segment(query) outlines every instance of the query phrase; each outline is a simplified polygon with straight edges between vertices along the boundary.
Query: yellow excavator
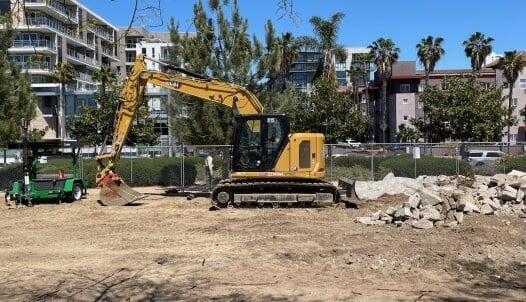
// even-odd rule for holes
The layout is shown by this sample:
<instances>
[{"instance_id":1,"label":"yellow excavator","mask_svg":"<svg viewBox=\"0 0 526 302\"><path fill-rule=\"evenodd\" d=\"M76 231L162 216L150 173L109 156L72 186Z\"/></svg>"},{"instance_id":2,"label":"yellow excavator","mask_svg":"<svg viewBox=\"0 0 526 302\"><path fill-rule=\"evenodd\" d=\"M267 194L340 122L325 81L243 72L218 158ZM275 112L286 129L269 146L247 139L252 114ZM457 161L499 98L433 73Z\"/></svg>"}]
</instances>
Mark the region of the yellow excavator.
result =
<instances>
[{"instance_id":1,"label":"yellow excavator","mask_svg":"<svg viewBox=\"0 0 526 302\"><path fill-rule=\"evenodd\" d=\"M216 79L187 71L179 67L152 60L181 74L169 73L147 69L144 55L138 55L120 96L120 102L116 113L111 151L96 157L98 169L96 184L101 188L99 201L105 205L125 205L143 197L124 182L115 171L124 144L138 108L142 103L145 90L148 83L230 107L234 110L235 132L232 150L231 175L229 179L220 180L211 193L213 207L237 206L251 204L291 205L295 204L309 206L333 204L340 202L340 193L337 187L325 181L324 135L319 133L290 133L288 117L284 114L271 114L263 113L264 108L255 95L241 86L220 81Z\"/></svg>"}]
</instances>

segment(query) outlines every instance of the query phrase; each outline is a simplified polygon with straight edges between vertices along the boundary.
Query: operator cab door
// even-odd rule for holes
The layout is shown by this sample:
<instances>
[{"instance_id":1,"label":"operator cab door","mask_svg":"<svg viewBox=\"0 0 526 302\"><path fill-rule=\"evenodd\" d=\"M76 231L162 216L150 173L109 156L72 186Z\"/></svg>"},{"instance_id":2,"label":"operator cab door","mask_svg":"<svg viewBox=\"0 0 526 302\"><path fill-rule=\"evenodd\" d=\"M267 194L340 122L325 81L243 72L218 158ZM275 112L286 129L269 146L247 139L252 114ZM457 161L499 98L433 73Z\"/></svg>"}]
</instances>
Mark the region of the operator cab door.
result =
<instances>
[{"instance_id":1,"label":"operator cab door","mask_svg":"<svg viewBox=\"0 0 526 302\"><path fill-rule=\"evenodd\" d=\"M288 119L285 115L277 114L268 114L264 115L243 115L235 116L236 126L234 141L233 159L232 166L234 172L251 172L260 171L262 172L273 171L277 160L283 149L283 147L286 143L288 138L289 126Z\"/></svg>"},{"instance_id":2,"label":"operator cab door","mask_svg":"<svg viewBox=\"0 0 526 302\"><path fill-rule=\"evenodd\" d=\"M296 133L291 135L289 144L290 148L290 170L298 177L319 177L320 173L325 173L324 168L323 147L324 137L322 134L312 133Z\"/></svg>"}]
</instances>

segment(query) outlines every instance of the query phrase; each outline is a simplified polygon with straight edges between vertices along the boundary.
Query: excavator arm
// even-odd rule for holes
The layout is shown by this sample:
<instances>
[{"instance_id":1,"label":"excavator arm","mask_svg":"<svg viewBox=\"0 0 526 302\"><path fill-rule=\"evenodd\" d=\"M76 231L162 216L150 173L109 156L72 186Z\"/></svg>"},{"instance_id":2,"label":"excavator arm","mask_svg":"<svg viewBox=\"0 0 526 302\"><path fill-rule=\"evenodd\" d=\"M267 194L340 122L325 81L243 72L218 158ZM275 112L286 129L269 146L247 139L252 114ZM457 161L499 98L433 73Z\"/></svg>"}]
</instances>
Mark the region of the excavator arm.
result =
<instances>
[{"instance_id":1,"label":"excavator arm","mask_svg":"<svg viewBox=\"0 0 526 302\"><path fill-rule=\"evenodd\" d=\"M143 197L125 184L123 180L114 172L116 164L120 158L121 152L138 109L142 104L146 87L148 83L213 102L230 107L238 114L261 114L264 108L255 95L241 86L224 82L208 77L190 72L175 66L168 65L158 61L157 62L186 75L184 76L147 69L144 55L137 55L134 66L120 95L119 103L114 122L114 132L111 151L107 153L101 154L96 157L98 170L96 177L96 184L101 187L100 200L105 205L124 205Z\"/></svg>"}]
</instances>

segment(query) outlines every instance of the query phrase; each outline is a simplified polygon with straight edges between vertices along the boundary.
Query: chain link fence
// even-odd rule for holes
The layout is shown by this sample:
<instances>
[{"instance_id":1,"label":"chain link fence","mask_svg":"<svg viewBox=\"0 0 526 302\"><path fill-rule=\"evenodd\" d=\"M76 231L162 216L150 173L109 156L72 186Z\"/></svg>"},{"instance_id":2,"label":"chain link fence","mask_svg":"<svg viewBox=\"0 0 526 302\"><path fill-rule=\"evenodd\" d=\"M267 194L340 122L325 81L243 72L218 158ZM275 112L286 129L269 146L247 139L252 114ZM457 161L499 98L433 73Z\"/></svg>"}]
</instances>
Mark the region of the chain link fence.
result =
<instances>
[{"instance_id":1,"label":"chain link fence","mask_svg":"<svg viewBox=\"0 0 526 302\"><path fill-rule=\"evenodd\" d=\"M325 145L324 151L326 170L326 180L335 181L350 167L342 167L337 164L339 157L348 157L349 161L358 160L362 163L367 160L368 170L352 177L364 180L374 180L379 177L375 172L379 161L386 157L409 156L413 158L411 163L415 178L421 175L418 162L424 157L447 158L454 159L449 170L455 171L458 175L461 161L469 163L477 174L504 173L508 172L505 165L500 165L494 169L493 161L497 158L490 158L482 164L470 160L468 155L476 151L494 151L500 156L510 155L517 156L524 155L526 148L525 143L479 142L452 142L450 143L420 143L368 144L350 145L343 143ZM132 160L136 158L147 158L171 156L177 158L184 165L185 158L192 157L202 157L202 165L199 163L196 182L206 183L205 164L205 158L210 154L214 159L214 177L216 181L230 177L231 155L232 147L228 145L177 145L172 147L145 146L129 147L123 150L122 160ZM120 171L121 175L129 172L130 178L136 177L132 171ZM132 163L129 169L133 169ZM85 158L89 154L84 154Z\"/></svg>"},{"instance_id":2,"label":"chain link fence","mask_svg":"<svg viewBox=\"0 0 526 302\"><path fill-rule=\"evenodd\" d=\"M349 176L349 170L353 165L353 161L359 161L362 168L360 172L352 174L352 178L358 180L376 180L383 175L378 173L379 162L386 157L412 156L411 167L414 172L412 176L419 177L422 173L418 163L425 157L437 157L455 159L451 163L450 171L455 171L458 175L461 162L469 163L473 168L475 174L490 175L494 173L508 173L506 165L491 165L495 158L491 158L483 164L479 165L477 161L470 161L469 154L473 154L479 151L494 151L500 156L517 156L524 155L526 148L525 142L506 144L508 143L490 142L477 143L471 142L453 142L449 143L433 143L357 144L350 145L345 143L325 145L324 150L326 173L326 181L337 181L340 176ZM185 159L192 157L202 158L202 162L198 160L196 184L204 184L208 181L205 172L205 159L208 154L212 155L214 159L214 181L229 178L230 174L232 146L227 145L176 145L171 147L167 146L136 146L123 148L121 162L129 161L125 172L122 167L118 168L118 172L127 178L130 183L134 183L134 179L140 179L141 175L135 171L133 162L141 158L170 157L180 161L181 165L185 166ZM100 150L96 147L81 148L80 157L88 160L97 155ZM4 152L4 160L7 164L13 162L19 162L19 151L9 150ZM347 164L342 166L340 157L347 158Z\"/></svg>"}]
</instances>

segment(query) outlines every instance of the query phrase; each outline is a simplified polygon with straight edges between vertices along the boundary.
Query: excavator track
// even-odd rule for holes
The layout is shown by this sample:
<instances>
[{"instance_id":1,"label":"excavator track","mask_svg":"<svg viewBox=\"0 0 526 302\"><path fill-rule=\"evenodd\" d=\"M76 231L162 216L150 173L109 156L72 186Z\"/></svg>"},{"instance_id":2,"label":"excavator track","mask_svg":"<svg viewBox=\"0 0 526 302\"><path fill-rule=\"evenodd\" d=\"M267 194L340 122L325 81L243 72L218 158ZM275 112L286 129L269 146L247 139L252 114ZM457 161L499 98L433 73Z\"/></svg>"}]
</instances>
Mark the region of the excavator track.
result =
<instances>
[{"instance_id":1,"label":"excavator track","mask_svg":"<svg viewBox=\"0 0 526 302\"><path fill-rule=\"evenodd\" d=\"M340 193L337 187L330 183L320 180L312 179L233 179L226 179L217 184L212 193L212 200L213 206L221 208L232 206L238 207L255 205L260 206L269 205L274 207L283 206L290 206L313 207L336 205L340 202Z\"/></svg>"}]
</instances>

